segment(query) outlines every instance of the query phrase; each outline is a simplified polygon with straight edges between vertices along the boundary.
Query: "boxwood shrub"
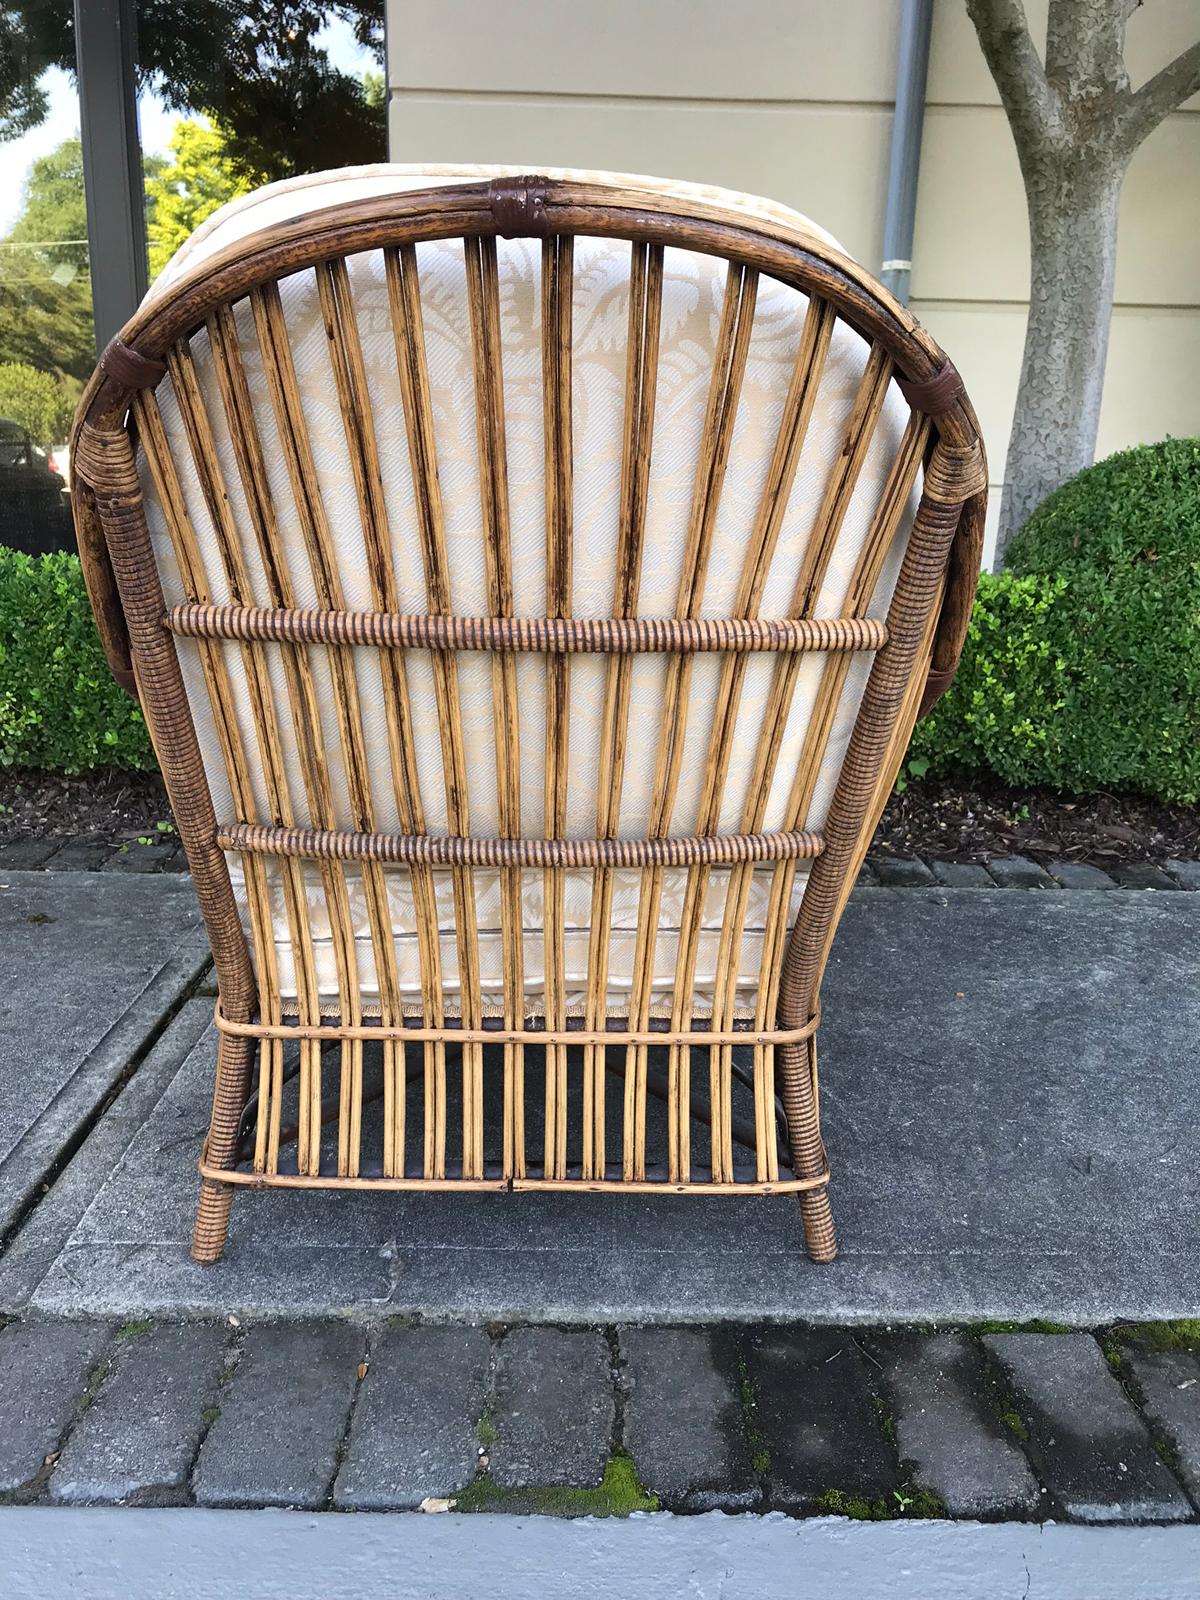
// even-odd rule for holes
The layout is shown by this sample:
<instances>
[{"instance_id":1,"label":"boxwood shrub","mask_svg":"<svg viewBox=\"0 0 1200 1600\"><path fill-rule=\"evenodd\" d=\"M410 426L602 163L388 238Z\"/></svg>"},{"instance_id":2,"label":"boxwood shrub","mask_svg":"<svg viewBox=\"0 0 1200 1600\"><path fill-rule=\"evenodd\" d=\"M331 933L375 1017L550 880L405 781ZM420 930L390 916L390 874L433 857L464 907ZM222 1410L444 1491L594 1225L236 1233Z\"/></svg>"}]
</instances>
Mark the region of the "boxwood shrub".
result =
<instances>
[{"instance_id":1,"label":"boxwood shrub","mask_svg":"<svg viewBox=\"0 0 1200 1600\"><path fill-rule=\"evenodd\" d=\"M156 765L145 724L137 704L112 680L95 628L77 556L63 551L34 558L0 545L0 765L45 768L74 774L100 766L147 770Z\"/></svg>"},{"instance_id":2,"label":"boxwood shrub","mask_svg":"<svg viewBox=\"0 0 1200 1600\"><path fill-rule=\"evenodd\" d=\"M1047 499L1012 543L1008 572L983 578L960 673L949 694L917 732L914 753L934 771L987 768L1013 784L1045 784L1078 792L1121 787L1138 789L1164 800L1195 804L1200 792L1200 439L1171 439L1119 453L1086 470Z\"/></svg>"}]
</instances>

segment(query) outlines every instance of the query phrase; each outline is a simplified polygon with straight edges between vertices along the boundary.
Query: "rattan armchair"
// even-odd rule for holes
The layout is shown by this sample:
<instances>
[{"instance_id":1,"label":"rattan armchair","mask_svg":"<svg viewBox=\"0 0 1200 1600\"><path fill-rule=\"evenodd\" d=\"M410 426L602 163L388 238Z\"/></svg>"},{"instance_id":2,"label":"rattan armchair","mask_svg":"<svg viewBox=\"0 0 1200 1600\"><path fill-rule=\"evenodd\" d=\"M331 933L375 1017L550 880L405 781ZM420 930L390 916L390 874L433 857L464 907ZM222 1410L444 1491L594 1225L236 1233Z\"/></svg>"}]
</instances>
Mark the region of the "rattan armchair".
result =
<instances>
[{"instance_id":1,"label":"rattan armchair","mask_svg":"<svg viewBox=\"0 0 1200 1600\"><path fill-rule=\"evenodd\" d=\"M101 360L77 413L72 461L78 538L93 608L113 673L141 698L216 958L219 1048L192 1253L220 1257L236 1188L568 1190L712 1195L797 1193L812 1259L836 1255L817 1099L818 988L836 925L919 714L950 681L964 638L980 559L987 476L976 422L955 370L916 321L812 223L787 209L724 191L606 174L391 168L356 169L273 186L220 211L182 249Z\"/></svg>"}]
</instances>

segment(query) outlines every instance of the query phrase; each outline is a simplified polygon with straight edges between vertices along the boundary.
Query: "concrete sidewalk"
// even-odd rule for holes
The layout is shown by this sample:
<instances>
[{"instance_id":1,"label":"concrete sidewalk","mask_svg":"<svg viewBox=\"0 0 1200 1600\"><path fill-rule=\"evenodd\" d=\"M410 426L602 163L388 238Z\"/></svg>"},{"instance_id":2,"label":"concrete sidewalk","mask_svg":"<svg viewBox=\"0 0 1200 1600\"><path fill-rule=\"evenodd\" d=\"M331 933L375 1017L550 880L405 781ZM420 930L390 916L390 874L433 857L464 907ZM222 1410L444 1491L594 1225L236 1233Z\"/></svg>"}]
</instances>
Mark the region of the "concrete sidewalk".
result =
<instances>
[{"instance_id":1,"label":"concrete sidewalk","mask_svg":"<svg viewBox=\"0 0 1200 1600\"><path fill-rule=\"evenodd\" d=\"M186 1255L196 1188L195 1163L211 1097L212 1032L186 1051L203 1024L198 1000L125 1090L140 1101L136 1117L116 1103L0 1265L0 1305L111 1317L252 1311L259 1315L418 1313L426 1318L533 1319L572 1322L804 1319L816 1322L1050 1320L1081 1325L1194 1315L1200 1307L1200 1138L1194 1058L1200 1003L1200 895L1090 892L860 889L852 896L826 980L821 1092L843 1255L832 1268L814 1268L804 1256L794 1201L577 1196L246 1194L237 1199L226 1260L202 1270ZM168 919L176 914L171 880L149 879ZM54 1050L54 1026L33 1014L43 1053Z\"/></svg>"},{"instance_id":2,"label":"concrete sidewalk","mask_svg":"<svg viewBox=\"0 0 1200 1600\"><path fill-rule=\"evenodd\" d=\"M0 946L5 981L0 999L0 1238L8 1233L120 1083L208 964L208 951L190 882L183 878L0 872Z\"/></svg>"}]
</instances>

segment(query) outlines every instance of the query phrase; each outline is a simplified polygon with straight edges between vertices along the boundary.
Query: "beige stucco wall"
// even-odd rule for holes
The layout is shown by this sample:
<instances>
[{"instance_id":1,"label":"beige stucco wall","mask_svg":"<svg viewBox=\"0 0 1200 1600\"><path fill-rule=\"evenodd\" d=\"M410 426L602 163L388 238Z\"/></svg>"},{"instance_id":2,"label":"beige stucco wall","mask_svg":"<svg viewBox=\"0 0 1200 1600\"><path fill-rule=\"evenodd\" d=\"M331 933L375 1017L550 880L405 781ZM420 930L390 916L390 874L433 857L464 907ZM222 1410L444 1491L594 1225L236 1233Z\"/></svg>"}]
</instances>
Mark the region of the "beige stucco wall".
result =
<instances>
[{"instance_id":1,"label":"beige stucco wall","mask_svg":"<svg viewBox=\"0 0 1200 1600\"><path fill-rule=\"evenodd\" d=\"M391 155L396 160L487 161L601 167L698 179L771 195L812 215L873 271L880 263L899 7L893 0L504 0L388 0ZM998 489L1021 356L1028 285L1028 248L1021 181L1011 137L961 0L936 0L914 252L913 307L962 370L980 414ZM1200 429L1200 96L1158 128L1134 158L1123 196L1116 297L1099 447L1104 454L1131 443ZM1200 35L1200 0L1150 0L1129 21L1128 59L1135 86ZM1046 0L1025 0L1036 38L1044 32Z\"/></svg>"}]
</instances>

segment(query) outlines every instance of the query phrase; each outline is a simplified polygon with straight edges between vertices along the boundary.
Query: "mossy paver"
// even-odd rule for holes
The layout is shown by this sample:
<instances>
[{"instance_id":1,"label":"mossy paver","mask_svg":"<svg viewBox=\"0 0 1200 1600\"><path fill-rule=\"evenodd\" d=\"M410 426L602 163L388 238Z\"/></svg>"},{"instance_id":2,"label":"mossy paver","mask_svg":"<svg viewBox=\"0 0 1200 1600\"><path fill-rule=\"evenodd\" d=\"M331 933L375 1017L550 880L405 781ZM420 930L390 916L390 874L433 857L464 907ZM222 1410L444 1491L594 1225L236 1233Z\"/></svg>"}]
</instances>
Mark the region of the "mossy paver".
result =
<instances>
[{"instance_id":1,"label":"mossy paver","mask_svg":"<svg viewBox=\"0 0 1200 1600\"><path fill-rule=\"evenodd\" d=\"M959 888L994 888L993 881L986 868L979 863L934 861L932 865L933 871L939 883L946 887Z\"/></svg>"},{"instance_id":2,"label":"mossy paver","mask_svg":"<svg viewBox=\"0 0 1200 1600\"><path fill-rule=\"evenodd\" d=\"M898 888L931 886L934 882L934 875L929 866L921 858L874 857L872 863L880 886Z\"/></svg>"},{"instance_id":3,"label":"mossy paver","mask_svg":"<svg viewBox=\"0 0 1200 1600\"><path fill-rule=\"evenodd\" d=\"M1157 890L1176 891L1179 887L1175 880L1160 867L1150 862L1130 862L1114 868L1114 875L1120 888L1139 890Z\"/></svg>"},{"instance_id":4,"label":"mossy paver","mask_svg":"<svg viewBox=\"0 0 1200 1600\"><path fill-rule=\"evenodd\" d=\"M1174 1521L1188 1519L1192 1508L1154 1448L1149 1432L1133 1408L1095 1339L1086 1334L1014 1334L986 1334L982 1343L1003 1371L1029 1435L1029 1446L1043 1481L1073 1520L1095 1523L1135 1520Z\"/></svg>"},{"instance_id":5,"label":"mossy paver","mask_svg":"<svg viewBox=\"0 0 1200 1600\"><path fill-rule=\"evenodd\" d=\"M20 840L0 845L0 871L35 870L44 866L63 842L57 838Z\"/></svg>"},{"instance_id":6,"label":"mossy paver","mask_svg":"<svg viewBox=\"0 0 1200 1600\"><path fill-rule=\"evenodd\" d=\"M362 1331L341 1322L257 1326L248 1330L242 1355L201 1449L194 1476L196 1502L208 1506L293 1506L310 1510L324 1506L335 1475L366 1339Z\"/></svg>"},{"instance_id":7,"label":"mossy paver","mask_svg":"<svg viewBox=\"0 0 1200 1600\"><path fill-rule=\"evenodd\" d=\"M24 1318L0 1330L0 1498L63 1504L200 1505L379 1511L450 1502L454 1511L579 1518L711 1509L825 1513L865 1521L951 1517L1122 1522L1198 1520L1187 1497L1200 1491L1200 1329L1196 1323L1125 1324L1097 1335L1022 1331L686 1327L616 1327L577 1333L550 1326L418 1325L391 1319L369 1330L330 1318L319 1324L91 1323Z\"/></svg>"},{"instance_id":8,"label":"mossy paver","mask_svg":"<svg viewBox=\"0 0 1200 1600\"><path fill-rule=\"evenodd\" d=\"M1165 1445L1174 1465L1194 1504L1200 1510L1200 1358L1186 1350L1135 1350L1128 1351L1126 1357L1130 1373L1144 1404L1145 1412L1160 1442Z\"/></svg>"},{"instance_id":9,"label":"mossy paver","mask_svg":"<svg viewBox=\"0 0 1200 1600\"><path fill-rule=\"evenodd\" d=\"M485 1436L479 1425L484 1414L492 1345L485 1331L477 1327L425 1327L386 1329L372 1339L368 1367L358 1393L347 1447L334 1489L334 1506L358 1511L416 1507L427 1497L450 1497L465 1487L474 1475Z\"/></svg>"},{"instance_id":10,"label":"mossy paver","mask_svg":"<svg viewBox=\"0 0 1200 1600\"><path fill-rule=\"evenodd\" d=\"M50 1498L61 1503L85 1504L177 1497L184 1489L204 1428L204 1417L215 1400L223 1364L226 1330L215 1324L195 1323L147 1328L134 1324L117 1330L110 1356L111 1369L71 1436L50 1480Z\"/></svg>"},{"instance_id":11,"label":"mossy paver","mask_svg":"<svg viewBox=\"0 0 1200 1600\"><path fill-rule=\"evenodd\" d=\"M1049 864L1047 869L1050 875L1061 887L1071 889L1111 890L1116 887L1115 880L1106 872L1091 864L1075 861L1054 861Z\"/></svg>"},{"instance_id":12,"label":"mossy paver","mask_svg":"<svg viewBox=\"0 0 1200 1600\"><path fill-rule=\"evenodd\" d=\"M1039 1486L1014 1438L989 1413L983 1397L979 1355L973 1341L961 1334L946 1332L928 1336L914 1335L881 1341L874 1349L883 1366L897 1449L902 1461L911 1465L916 1484L934 1493L951 1515L973 1517L1036 1512L1041 1498Z\"/></svg>"},{"instance_id":13,"label":"mossy paver","mask_svg":"<svg viewBox=\"0 0 1200 1600\"><path fill-rule=\"evenodd\" d=\"M495 1441L491 1448L491 1476L500 1487L560 1486L591 1489L602 1483L612 1447L615 1407L610 1350L603 1333L590 1330L568 1331L546 1327L521 1327L510 1332L498 1346L493 1413Z\"/></svg>"},{"instance_id":14,"label":"mossy paver","mask_svg":"<svg viewBox=\"0 0 1200 1600\"><path fill-rule=\"evenodd\" d=\"M886 1437L863 1356L850 1331L760 1327L745 1340L745 1361L757 1428L761 1436L771 1504L783 1510L842 1510L853 1516L892 1508L900 1480L895 1454Z\"/></svg>"},{"instance_id":15,"label":"mossy paver","mask_svg":"<svg viewBox=\"0 0 1200 1600\"><path fill-rule=\"evenodd\" d=\"M154 873L170 870L179 855L179 841L173 838L165 841L156 840L146 846L132 841L124 847L115 849L104 863L102 870L119 873Z\"/></svg>"},{"instance_id":16,"label":"mossy paver","mask_svg":"<svg viewBox=\"0 0 1200 1600\"><path fill-rule=\"evenodd\" d=\"M109 842L99 838L78 838L69 841L54 851L45 864L45 869L50 873L98 870L113 852L114 846Z\"/></svg>"},{"instance_id":17,"label":"mossy paver","mask_svg":"<svg viewBox=\"0 0 1200 1600\"><path fill-rule=\"evenodd\" d=\"M624 1443L645 1485L667 1509L701 1510L742 1508L755 1504L761 1491L752 1463L731 1338L725 1333L699 1329L647 1327L621 1330L620 1346L627 1397L624 1415Z\"/></svg>"},{"instance_id":18,"label":"mossy paver","mask_svg":"<svg viewBox=\"0 0 1200 1600\"><path fill-rule=\"evenodd\" d=\"M1052 880L1036 862L1020 854L1004 857L992 857L988 863L988 869L995 882L1002 888L1019 888L1023 889L1052 887Z\"/></svg>"},{"instance_id":19,"label":"mossy paver","mask_svg":"<svg viewBox=\"0 0 1200 1600\"><path fill-rule=\"evenodd\" d=\"M58 1449L65 1429L84 1403L88 1379L101 1356L112 1330L101 1322L33 1318L10 1323L0 1331L0 1493L12 1493L31 1483L42 1470L48 1456Z\"/></svg>"}]
</instances>

